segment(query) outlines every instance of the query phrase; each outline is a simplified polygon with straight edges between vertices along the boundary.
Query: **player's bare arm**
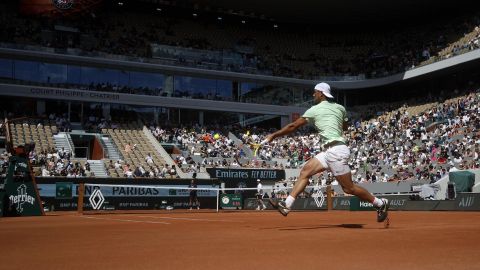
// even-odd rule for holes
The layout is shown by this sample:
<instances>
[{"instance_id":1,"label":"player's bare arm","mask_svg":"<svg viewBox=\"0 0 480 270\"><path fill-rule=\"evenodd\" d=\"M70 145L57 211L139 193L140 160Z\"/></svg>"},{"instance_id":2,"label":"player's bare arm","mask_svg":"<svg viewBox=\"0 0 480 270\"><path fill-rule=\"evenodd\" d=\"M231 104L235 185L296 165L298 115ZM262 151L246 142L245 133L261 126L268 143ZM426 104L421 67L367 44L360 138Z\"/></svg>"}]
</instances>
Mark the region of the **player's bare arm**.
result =
<instances>
[{"instance_id":1,"label":"player's bare arm","mask_svg":"<svg viewBox=\"0 0 480 270\"><path fill-rule=\"evenodd\" d=\"M288 124L281 129L271 134L266 137L265 142L268 143L272 141L274 139L291 133L295 131L299 128L303 126L309 122L305 119L306 118L301 117L289 124Z\"/></svg>"},{"instance_id":2,"label":"player's bare arm","mask_svg":"<svg viewBox=\"0 0 480 270\"><path fill-rule=\"evenodd\" d=\"M343 127L342 127L344 131L348 130L349 125L348 121L344 121L343 123Z\"/></svg>"}]
</instances>

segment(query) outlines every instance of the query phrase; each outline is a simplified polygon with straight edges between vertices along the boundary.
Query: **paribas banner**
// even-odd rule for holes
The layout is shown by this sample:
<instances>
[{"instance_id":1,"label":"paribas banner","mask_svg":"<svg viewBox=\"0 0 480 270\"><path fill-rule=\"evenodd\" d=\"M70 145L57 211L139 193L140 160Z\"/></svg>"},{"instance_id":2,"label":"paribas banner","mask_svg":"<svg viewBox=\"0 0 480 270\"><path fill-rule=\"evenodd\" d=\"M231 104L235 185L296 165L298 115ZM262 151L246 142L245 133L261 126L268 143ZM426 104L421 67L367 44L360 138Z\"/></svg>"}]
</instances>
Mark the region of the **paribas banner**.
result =
<instances>
[{"instance_id":1,"label":"paribas banner","mask_svg":"<svg viewBox=\"0 0 480 270\"><path fill-rule=\"evenodd\" d=\"M96 189L100 190L105 197L188 197L190 193L188 186L184 185L172 186L171 189L166 186L160 189L154 187L150 188L146 186L139 187L131 186L100 186L90 185L85 187L85 196L90 197ZM58 184L38 184L40 191L40 195L43 197L54 197L58 198ZM197 197L216 197L218 186L212 185L197 185ZM78 197L78 184L71 184L72 193L70 197Z\"/></svg>"}]
</instances>

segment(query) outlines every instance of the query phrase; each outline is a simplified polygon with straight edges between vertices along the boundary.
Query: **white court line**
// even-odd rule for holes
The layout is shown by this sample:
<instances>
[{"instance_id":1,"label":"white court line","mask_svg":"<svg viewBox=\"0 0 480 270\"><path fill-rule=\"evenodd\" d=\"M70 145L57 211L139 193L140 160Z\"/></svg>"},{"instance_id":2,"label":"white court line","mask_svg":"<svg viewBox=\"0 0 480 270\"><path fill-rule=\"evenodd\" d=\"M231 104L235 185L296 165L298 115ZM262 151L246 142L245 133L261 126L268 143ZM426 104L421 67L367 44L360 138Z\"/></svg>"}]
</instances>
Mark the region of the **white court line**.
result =
<instances>
[{"instance_id":1,"label":"white court line","mask_svg":"<svg viewBox=\"0 0 480 270\"><path fill-rule=\"evenodd\" d=\"M125 222L142 223L159 224L172 224L167 222L153 221L145 221L126 219L106 218L95 217L81 216L79 217L84 218L101 220L105 220L118 221Z\"/></svg>"},{"instance_id":2,"label":"white court line","mask_svg":"<svg viewBox=\"0 0 480 270\"><path fill-rule=\"evenodd\" d=\"M224 222L239 223L243 223L243 221L222 220L211 219L207 219L189 218L183 218L169 217L165 217L147 216L138 216L136 217L149 218L160 219L179 220L198 221L217 222Z\"/></svg>"}]
</instances>

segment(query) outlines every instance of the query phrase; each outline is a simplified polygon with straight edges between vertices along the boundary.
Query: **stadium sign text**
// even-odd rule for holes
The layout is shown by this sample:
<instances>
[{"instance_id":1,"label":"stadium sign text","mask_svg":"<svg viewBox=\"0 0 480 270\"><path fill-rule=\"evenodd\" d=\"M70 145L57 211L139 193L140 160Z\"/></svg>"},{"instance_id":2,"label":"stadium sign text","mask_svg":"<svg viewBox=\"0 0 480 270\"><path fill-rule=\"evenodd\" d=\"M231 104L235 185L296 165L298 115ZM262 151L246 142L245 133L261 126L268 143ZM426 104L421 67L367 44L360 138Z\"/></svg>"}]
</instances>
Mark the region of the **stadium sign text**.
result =
<instances>
[{"instance_id":1,"label":"stadium sign text","mask_svg":"<svg viewBox=\"0 0 480 270\"><path fill-rule=\"evenodd\" d=\"M458 207L461 208L466 208L470 207L474 205L475 197L473 196L468 196L461 198L459 201Z\"/></svg>"},{"instance_id":2,"label":"stadium sign text","mask_svg":"<svg viewBox=\"0 0 480 270\"><path fill-rule=\"evenodd\" d=\"M75 90L59 89L37 88L31 88L30 91L31 94L41 95L53 97L77 97L87 99L95 99L116 100L120 100L120 94L114 94L98 92L84 91Z\"/></svg>"},{"instance_id":3,"label":"stadium sign text","mask_svg":"<svg viewBox=\"0 0 480 270\"><path fill-rule=\"evenodd\" d=\"M407 200L405 199L394 199L390 200L390 205L393 206L403 206L405 205Z\"/></svg>"},{"instance_id":4,"label":"stadium sign text","mask_svg":"<svg viewBox=\"0 0 480 270\"><path fill-rule=\"evenodd\" d=\"M24 209L23 205L26 203L32 205L32 207L35 203L35 199L33 196L29 195L27 191L27 187L25 184L21 184L17 189L17 195L11 195L10 194L9 199L11 203L12 204L16 205L16 209L18 213L22 213Z\"/></svg>"},{"instance_id":5,"label":"stadium sign text","mask_svg":"<svg viewBox=\"0 0 480 270\"><path fill-rule=\"evenodd\" d=\"M231 169L211 168L207 168L207 172L209 173L211 177L220 179L221 180L235 179L250 180L254 180L258 179L265 180L281 180L285 178L285 170L271 170L263 169L265 170L249 169Z\"/></svg>"}]
</instances>

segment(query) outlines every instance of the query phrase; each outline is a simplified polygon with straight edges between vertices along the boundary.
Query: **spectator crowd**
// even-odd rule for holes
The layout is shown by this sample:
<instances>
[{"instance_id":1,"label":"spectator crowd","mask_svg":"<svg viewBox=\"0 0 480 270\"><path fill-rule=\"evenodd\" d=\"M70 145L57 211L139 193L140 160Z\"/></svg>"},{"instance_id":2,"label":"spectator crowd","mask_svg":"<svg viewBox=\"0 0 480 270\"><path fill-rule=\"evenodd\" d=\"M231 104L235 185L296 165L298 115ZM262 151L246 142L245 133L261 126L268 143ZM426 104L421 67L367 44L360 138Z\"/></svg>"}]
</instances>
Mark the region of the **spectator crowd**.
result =
<instances>
[{"instance_id":1,"label":"spectator crowd","mask_svg":"<svg viewBox=\"0 0 480 270\"><path fill-rule=\"evenodd\" d=\"M452 98L443 97L428 109L417 115L411 114L407 105L391 112L386 112L367 121L353 121L346 133L351 151L351 168L356 182L395 181L413 179L424 179L437 180L453 169L479 169L480 139L480 94L478 90L464 92L463 96ZM237 142L225 136L217 129L186 128L188 127L168 129L150 126L152 133L161 142L168 142L180 145L183 150L181 155L174 155L177 165L188 172L198 172L205 167L279 168L297 168L321 151L318 135L307 128L289 137L278 138L267 146L254 150L256 146L272 131L256 127L250 128L228 127L241 141Z\"/></svg>"},{"instance_id":2,"label":"spectator crowd","mask_svg":"<svg viewBox=\"0 0 480 270\"><path fill-rule=\"evenodd\" d=\"M454 97L443 97L426 110L416 115L410 114L408 106L403 106L399 109L381 114L366 121L353 121L346 133L351 151L350 164L355 181L361 182L397 181L419 179L437 180L453 169L479 169L480 139L480 94L478 90L459 93ZM257 146L271 130L257 127L243 128L236 126L221 127L217 126L163 127L151 124L149 128L155 138L162 144L171 144L177 146L180 151L171 154L176 165L154 164L151 152L146 155L144 165L134 166L120 160L111 160L105 165L106 169L119 169L122 173L121 177L134 178L139 177L162 178L177 178L179 169L187 173L202 173L208 167L243 168L274 168L278 169L297 168L321 151L318 135L308 127L291 136L279 138L266 146L256 149ZM88 162L74 160L65 149L48 149L28 152L31 163L38 169L36 174L44 176L84 177L95 177ZM0 158L2 173L5 174L9 155L5 151ZM58 122L59 128L66 127L62 117L51 114L51 118ZM135 145L130 145L128 151L135 151ZM229 131L237 136L229 136Z\"/></svg>"},{"instance_id":3,"label":"spectator crowd","mask_svg":"<svg viewBox=\"0 0 480 270\"><path fill-rule=\"evenodd\" d=\"M246 72L317 80L319 76L350 76L379 77L400 72L421 65L429 60L440 60L451 55L478 48L479 17L475 15L454 16L443 23L434 22L381 30L372 33L336 35L311 31L309 26L302 29L294 25L288 26L272 31L259 22L241 26L231 24L226 20L220 24L199 18L192 19L182 12L157 16L146 11L126 11L121 8L115 8L96 12L94 16L87 16L64 18L57 20L24 17L7 4L3 4L0 19L4 30L0 34L0 42L51 47L61 50L74 49L80 55L137 57L137 61L148 61L160 63L161 59L153 59L151 45L158 44L176 48L167 56L169 63L242 72ZM221 56L218 61L213 55L227 53L238 56L241 60L226 63ZM196 54L184 56L188 50L198 50ZM465 36L473 36L463 40Z\"/></svg>"},{"instance_id":4,"label":"spectator crowd","mask_svg":"<svg viewBox=\"0 0 480 270\"><path fill-rule=\"evenodd\" d=\"M278 40L294 40L292 30L280 30L268 36L261 27L243 28L226 24L219 26L205 21L201 24L183 17L156 16L138 12L127 13L135 19L127 19L124 11L100 12L94 16L78 18L66 18L60 21L37 18L27 18L12 11L10 6L1 3L0 22L3 30L0 34L0 42L40 46L59 49L75 49L78 55L93 55L134 57L139 61L154 61L151 48L152 43L175 47L173 64L184 65L193 63L181 55L187 49L195 49L197 53L236 53L241 55L242 63L215 63L219 69L312 79L319 76L346 76L381 77L480 48L480 19L476 16L453 18L431 30L429 25L401 29L395 33L388 31L371 35L365 33L356 35L348 42L342 42L344 37L331 36L326 39L319 39L320 34L298 29L295 34L301 44L311 44L306 47L286 46L285 50L273 44L284 44ZM371 182L416 179L438 180L450 170L479 168L480 140L480 97L477 89L438 102L430 108L417 115L411 114L408 106L386 113L373 115L368 121L354 121L346 132L352 154L350 164L356 182ZM277 168L297 168L321 151L318 135L307 128L289 137L277 139L266 147L255 148L270 131L259 127L242 128L234 126L228 128L197 126L164 127L150 124L150 131L159 142L180 146L180 153L171 153L176 165L154 164L150 155L145 156L146 165L134 166L119 160L106 163L107 169L122 170L122 177L178 177L177 169L189 173L202 173L206 167ZM40 169L41 176L94 177L88 163L75 162L66 150L49 149L29 152L31 163ZM152 95L163 95L162 88L128 87L105 83L93 83L87 86L74 86L81 89L121 93ZM86 129L97 132L105 128L116 128L116 122L93 115L83 123ZM56 124L59 131L71 131L71 125L66 115L53 113L45 117ZM208 60L215 62L217 58L207 55L192 62L202 68ZM8 154L3 153L0 162L3 174L8 160ZM390 111L380 104L374 111ZM4 136L4 123L0 121L0 136ZM212 30L221 34L213 36ZM127 151L136 151L134 146ZM195 31L204 37L197 37ZM230 136L229 131L237 136Z\"/></svg>"}]
</instances>

